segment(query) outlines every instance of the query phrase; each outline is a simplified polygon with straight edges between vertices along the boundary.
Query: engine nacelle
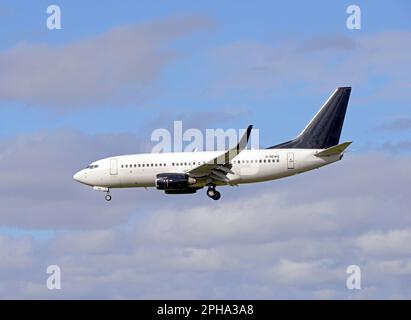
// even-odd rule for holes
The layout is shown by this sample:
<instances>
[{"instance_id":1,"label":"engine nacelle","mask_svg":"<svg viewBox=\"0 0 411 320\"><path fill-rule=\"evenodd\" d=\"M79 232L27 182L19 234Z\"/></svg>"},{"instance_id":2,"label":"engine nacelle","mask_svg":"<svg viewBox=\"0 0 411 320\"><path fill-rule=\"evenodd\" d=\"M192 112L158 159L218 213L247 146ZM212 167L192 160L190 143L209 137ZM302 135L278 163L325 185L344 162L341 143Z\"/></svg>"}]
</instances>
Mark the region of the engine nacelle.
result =
<instances>
[{"instance_id":1,"label":"engine nacelle","mask_svg":"<svg viewBox=\"0 0 411 320\"><path fill-rule=\"evenodd\" d=\"M186 189L191 185L195 184L197 180L191 177L190 178L188 174L178 173L161 173L163 174L158 174L156 179L155 182L156 188L160 190L179 190Z\"/></svg>"}]
</instances>

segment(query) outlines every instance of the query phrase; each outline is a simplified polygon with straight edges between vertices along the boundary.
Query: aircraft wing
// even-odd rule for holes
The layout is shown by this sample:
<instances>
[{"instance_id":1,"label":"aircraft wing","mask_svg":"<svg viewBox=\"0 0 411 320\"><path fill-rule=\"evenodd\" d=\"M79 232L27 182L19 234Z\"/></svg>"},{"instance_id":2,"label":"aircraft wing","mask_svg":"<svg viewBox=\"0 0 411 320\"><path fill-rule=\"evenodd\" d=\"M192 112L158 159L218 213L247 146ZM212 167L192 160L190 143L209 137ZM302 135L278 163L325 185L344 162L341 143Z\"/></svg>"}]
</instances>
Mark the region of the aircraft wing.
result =
<instances>
[{"instance_id":1,"label":"aircraft wing","mask_svg":"<svg viewBox=\"0 0 411 320\"><path fill-rule=\"evenodd\" d=\"M210 178L211 182L214 180L221 181L229 184L229 179L225 176L229 173L234 174L231 170L232 165L230 163L239 153L245 149L248 143L251 132L253 126L251 124L241 138L236 146L226 151L220 155L210 160L204 164L198 166L186 172L192 177L197 178Z\"/></svg>"}]
</instances>

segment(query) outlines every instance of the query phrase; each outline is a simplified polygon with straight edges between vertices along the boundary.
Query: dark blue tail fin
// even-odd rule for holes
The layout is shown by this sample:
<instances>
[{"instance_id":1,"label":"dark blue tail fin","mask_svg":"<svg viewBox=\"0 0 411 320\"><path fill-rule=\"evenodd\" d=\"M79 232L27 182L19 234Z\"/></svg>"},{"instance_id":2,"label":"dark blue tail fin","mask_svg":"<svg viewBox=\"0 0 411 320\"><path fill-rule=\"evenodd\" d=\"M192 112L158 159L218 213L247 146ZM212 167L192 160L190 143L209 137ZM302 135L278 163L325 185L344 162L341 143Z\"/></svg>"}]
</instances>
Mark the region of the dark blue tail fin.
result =
<instances>
[{"instance_id":1,"label":"dark blue tail fin","mask_svg":"<svg viewBox=\"0 0 411 320\"><path fill-rule=\"evenodd\" d=\"M340 137L345 116L351 90L351 87L340 87L334 91L334 92L315 116L298 136L294 139L268 148L293 148L316 149L323 149L331 147L338 144Z\"/></svg>"}]
</instances>

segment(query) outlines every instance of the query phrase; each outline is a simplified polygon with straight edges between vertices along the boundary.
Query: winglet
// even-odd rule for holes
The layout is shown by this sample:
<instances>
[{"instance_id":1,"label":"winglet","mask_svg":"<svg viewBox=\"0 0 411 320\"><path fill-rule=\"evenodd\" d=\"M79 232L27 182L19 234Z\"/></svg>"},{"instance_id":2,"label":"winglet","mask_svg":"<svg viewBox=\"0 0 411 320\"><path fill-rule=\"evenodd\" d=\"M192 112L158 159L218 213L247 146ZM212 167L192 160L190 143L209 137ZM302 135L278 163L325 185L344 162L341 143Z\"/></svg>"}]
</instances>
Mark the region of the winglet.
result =
<instances>
[{"instance_id":1,"label":"winglet","mask_svg":"<svg viewBox=\"0 0 411 320\"><path fill-rule=\"evenodd\" d=\"M251 133L253 125L249 125L246 130L246 132L241 138L238 144L237 143L236 151L237 149L237 154L241 152L247 146Z\"/></svg>"},{"instance_id":2,"label":"winglet","mask_svg":"<svg viewBox=\"0 0 411 320\"><path fill-rule=\"evenodd\" d=\"M254 125L249 125L246 130L246 131L240 139L237 145L234 147L226 151L226 152L215 158L212 161L213 164L227 164L246 148L250 137L253 126Z\"/></svg>"},{"instance_id":3,"label":"winglet","mask_svg":"<svg viewBox=\"0 0 411 320\"><path fill-rule=\"evenodd\" d=\"M352 141L348 141L341 144L336 145L332 147L326 149L315 154L315 156L320 157L324 157L328 156L337 155L343 153L348 146L352 143Z\"/></svg>"}]
</instances>

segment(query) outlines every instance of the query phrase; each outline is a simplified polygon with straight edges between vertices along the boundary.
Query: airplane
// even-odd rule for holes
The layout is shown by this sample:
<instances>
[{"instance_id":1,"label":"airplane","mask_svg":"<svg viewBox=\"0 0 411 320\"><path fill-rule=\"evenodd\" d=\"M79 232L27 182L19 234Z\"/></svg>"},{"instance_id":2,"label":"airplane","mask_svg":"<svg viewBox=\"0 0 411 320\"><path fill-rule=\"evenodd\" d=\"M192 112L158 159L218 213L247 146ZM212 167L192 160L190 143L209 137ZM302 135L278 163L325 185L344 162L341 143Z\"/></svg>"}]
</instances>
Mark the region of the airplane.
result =
<instances>
[{"instance_id":1,"label":"airplane","mask_svg":"<svg viewBox=\"0 0 411 320\"><path fill-rule=\"evenodd\" d=\"M252 125L250 125L235 147L222 151L154 153L125 155L109 157L93 162L84 169L74 174L73 179L83 184L90 186L95 190L105 192L107 202L112 199L110 190L115 188L154 187L168 194L194 194L200 189L207 187L206 195L214 200L220 199L221 195L216 188L222 186L237 186L241 184L268 181L290 176L315 169L341 160L346 149L353 141L349 141L339 144L340 137L351 91L351 87L338 87L299 135L293 139L264 149L250 150L246 149L250 136Z\"/></svg>"}]
</instances>

